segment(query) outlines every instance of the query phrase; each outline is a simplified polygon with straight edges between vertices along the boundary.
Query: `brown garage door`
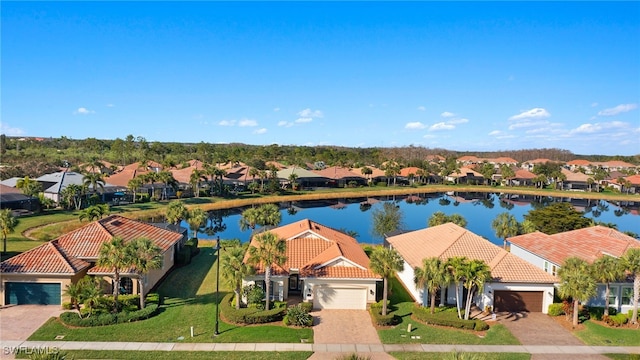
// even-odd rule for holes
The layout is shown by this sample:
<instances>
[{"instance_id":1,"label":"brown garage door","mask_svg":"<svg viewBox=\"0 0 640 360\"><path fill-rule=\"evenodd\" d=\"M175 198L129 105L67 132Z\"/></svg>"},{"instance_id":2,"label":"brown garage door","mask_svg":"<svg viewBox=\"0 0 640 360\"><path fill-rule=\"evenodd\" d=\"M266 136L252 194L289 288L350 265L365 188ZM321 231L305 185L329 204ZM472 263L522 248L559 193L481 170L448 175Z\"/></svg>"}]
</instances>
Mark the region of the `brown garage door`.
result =
<instances>
[{"instance_id":1,"label":"brown garage door","mask_svg":"<svg viewBox=\"0 0 640 360\"><path fill-rule=\"evenodd\" d=\"M494 305L495 311L501 312L502 311L513 311L511 312L519 311L538 312L542 312L543 296L543 291L494 291Z\"/></svg>"}]
</instances>

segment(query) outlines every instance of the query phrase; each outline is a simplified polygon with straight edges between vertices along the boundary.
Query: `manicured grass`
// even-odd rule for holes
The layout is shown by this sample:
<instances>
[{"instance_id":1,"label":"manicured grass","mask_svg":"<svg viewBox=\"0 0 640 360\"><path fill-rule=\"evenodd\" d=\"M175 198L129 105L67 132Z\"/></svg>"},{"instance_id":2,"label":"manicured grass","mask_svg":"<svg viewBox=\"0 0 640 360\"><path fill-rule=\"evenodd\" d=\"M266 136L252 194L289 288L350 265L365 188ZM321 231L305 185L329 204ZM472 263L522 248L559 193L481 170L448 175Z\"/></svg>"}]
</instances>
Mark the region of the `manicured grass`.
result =
<instances>
[{"instance_id":1,"label":"manicured grass","mask_svg":"<svg viewBox=\"0 0 640 360\"><path fill-rule=\"evenodd\" d=\"M228 289L225 283L220 281L221 296L216 296L215 289L216 278L215 251L209 246L203 246L199 255L194 258L191 264L174 270L167 278L158 290L165 298L165 305L161 307L161 313L153 318L138 322L87 328L68 328L56 319L51 319L31 336L29 340L53 340L58 335L65 335L64 341L127 341L150 342L174 342L178 341L191 342L289 342L300 343L302 338L313 342L313 329L288 328L280 324L255 326L236 326L219 321L219 335L214 338L215 313L217 301L223 297ZM190 326L194 327L194 338L190 337ZM177 340L181 336L185 340Z\"/></svg>"},{"instance_id":2,"label":"manicured grass","mask_svg":"<svg viewBox=\"0 0 640 360\"><path fill-rule=\"evenodd\" d=\"M400 324L388 329L377 330L382 343L391 344L411 343L420 344L447 344L494 345L498 344L503 345L516 345L521 343L502 325L493 325L487 332L479 332L455 329L439 326L438 327L427 325L412 319L411 315L415 305L413 300L398 280L394 278L390 282L392 285L393 292L390 298L391 310L402 319ZM411 333L407 333L408 324L412 324L412 329Z\"/></svg>"},{"instance_id":3,"label":"manicured grass","mask_svg":"<svg viewBox=\"0 0 640 360\"><path fill-rule=\"evenodd\" d=\"M608 358L620 360L640 360L640 354L605 354Z\"/></svg>"},{"instance_id":4,"label":"manicured grass","mask_svg":"<svg viewBox=\"0 0 640 360\"><path fill-rule=\"evenodd\" d=\"M175 360L192 359L196 360L203 359L246 360L258 360L262 359L283 360L304 360L311 356L313 352L247 352L213 351L209 352L201 351L134 351L77 351L62 351L69 356L78 359L111 359L134 360L155 360L159 359L170 360ZM28 355L20 355L16 358L28 358Z\"/></svg>"},{"instance_id":5,"label":"manicured grass","mask_svg":"<svg viewBox=\"0 0 640 360\"><path fill-rule=\"evenodd\" d=\"M470 356L473 356L473 359L491 360L527 360L531 358L531 354L519 353L457 353L458 356L463 355L468 357L454 357L454 353L437 353L415 352L389 352L390 355L399 360L430 360L453 359L466 359Z\"/></svg>"},{"instance_id":6,"label":"manicured grass","mask_svg":"<svg viewBox=\"0 0 640 360\"><path fill-rule=\"evenodd\" d=\"M603 346L640 346L640 329L626 328L625 327L615 328L600 325L592 321L586 321L584 324L584 330L575 331L574 334L583 341L586 345Z\"/></svg>"}]
</instances>

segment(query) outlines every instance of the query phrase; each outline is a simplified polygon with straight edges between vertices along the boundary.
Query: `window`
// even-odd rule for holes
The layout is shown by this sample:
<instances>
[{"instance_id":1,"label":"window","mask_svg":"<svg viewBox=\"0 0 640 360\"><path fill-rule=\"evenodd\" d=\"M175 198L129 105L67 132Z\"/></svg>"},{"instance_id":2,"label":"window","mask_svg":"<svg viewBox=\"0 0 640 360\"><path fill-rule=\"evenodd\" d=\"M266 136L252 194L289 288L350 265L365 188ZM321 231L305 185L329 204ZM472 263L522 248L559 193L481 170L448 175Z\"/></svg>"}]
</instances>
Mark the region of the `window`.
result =
<instances>
[{"instance_id":1,"label":"window","mask_svg":"<svg viewBox=\"0 0 640 360\"><path fill-rule=\"evenodd\" d=\"M551 274L554 276L556 276L559 268L555 265L552 265L552 269Z\"/></svg>"},{"instance_id":2,"label":"window","mask_svg":"<svg viewBox=\"0 0 640 360\"><path fill-rule=\"evenodd\" d=\"M544 261L544 270L545 272L549 272L549 263L548 261Z\"/></svg>"},{"instance_id":3,"label":"window","mask_svg":"<svg viewBox=\"0 0 640 360\"><path fill-rule=\"evenodd\" d=\"M611 306L616 307L618 298L617 295L617 290L616 288L612 288L611 290L610 288L609 299L609 306Z\"/></svg>"},{"instance_id":4,"label":"window","mask_svg":"<svg viewBox=\"0 0 640 360\"><path fill-rule=\"evenodd\" d=\"M621 305L633 305L633 288L631 287L623 287L622 289L622 293L621 300L622 298Z\"/></svg>"}]
</instances>

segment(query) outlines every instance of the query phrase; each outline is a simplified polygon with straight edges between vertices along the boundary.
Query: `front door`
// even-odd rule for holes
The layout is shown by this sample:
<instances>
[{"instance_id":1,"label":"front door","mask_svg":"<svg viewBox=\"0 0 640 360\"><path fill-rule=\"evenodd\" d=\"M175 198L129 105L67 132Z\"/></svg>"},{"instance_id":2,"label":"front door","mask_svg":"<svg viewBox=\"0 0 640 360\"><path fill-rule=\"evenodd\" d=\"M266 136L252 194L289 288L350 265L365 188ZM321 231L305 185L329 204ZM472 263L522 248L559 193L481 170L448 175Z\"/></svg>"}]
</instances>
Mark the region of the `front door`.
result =
<instances>
[{"instance_id":1,"label":"front door","mask_svg":"<svg viewBox=\"0 0 640 360\"><path fill-rule=\"evenodd\" d=\"M293 274L289 276L289 290L295 292L300 291L299 286L299 275L297 274Z\"/></svg>"}]
</instances>

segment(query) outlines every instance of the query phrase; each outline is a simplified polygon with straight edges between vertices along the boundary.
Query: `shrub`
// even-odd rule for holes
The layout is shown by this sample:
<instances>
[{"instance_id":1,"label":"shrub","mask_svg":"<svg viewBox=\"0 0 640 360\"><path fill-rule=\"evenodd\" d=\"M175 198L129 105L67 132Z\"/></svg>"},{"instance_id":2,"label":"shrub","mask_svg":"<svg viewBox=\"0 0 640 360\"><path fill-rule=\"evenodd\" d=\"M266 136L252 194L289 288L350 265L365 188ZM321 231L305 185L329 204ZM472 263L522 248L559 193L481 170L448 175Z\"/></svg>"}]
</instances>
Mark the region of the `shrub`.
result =
<instances>
[{"instance_id":1,"label":"shrub","mask_svg":"<svg viewBox=\"0 0 640 360\"><path fill-rule=\"evenodd\" d=\"M221 312L227 321L238 324L254 324L274 322L282 320L286 312L286 307L279 304L274 304L274 308L267 311L262 310L255 306L245 308L237 309L232 305L231 301L233 294L227 294L222 300L220 306Z\"/></svg>"},{"instance_id":2,"label":"shrub","mask_svg":"<svg viewBox=\"0 0 640 360\"><path fill-rule=\"evenodd\" d=\"M287 310L287 312L284 318L285 325L291 325L296 326L307 327L312 326L313 322L313 317L309 313L309 312L302 307L300 304L294 306L290 306Z\"/></svg>"},{"instance_id":3,"label":"shrub","mask_svg":"<svg viewBox=\"0 0 640 360\"><path fill-rule=\"evenodd\" d=\"M313 303L311 302L303 302L298 304L299 305L307 312L311 312L313 309Z\"/></svg>"},{"instance_id":4,"label":"shrub","mask_svg":"<svg viewBox=\"0 0 640 360\"><path fill-rule=\"evenodd\" d=\"M603 321L604 321L610 326L618 327L623 325L627 323L629 319L629 318L626 314L622 313L618 313L618 314L603 317Z\"/></svg>"},{"instance_id":5,"label":"shrub","mask_svg":"<svg viewBox=\"0 0 640 360\"><path fill-rule=\"evenodd\" d=\"M551 316L559 316L564 314L564 308L562 303L553 303L549 305L548 311L548 315Z\"/></svg>"},{"instance_id":6,"label":"shrub","mask_svg":"<svg viewBox=\"0 0 640 360\"><path fill-rule=\"evenodd\" d=\"M401 318L395 314L391 312L388 312L387 315L382 315L382 301L380 301L371 305L369 310L372 317L375 323L380 326L391 326L400 323ZM389 307L388 310L389 311Z\"/></svg>"},{"instance_id":7,"label":"shrub","mask_svg":"<svg viewBox=\"0 0 640 360\"><path fill-rule=\"evenodd\" d=\"M132 311L133 312L106 313L96 314L82 319L76 312L65 312L60 315L60 319L64 324L72 326L86 327L110 325L119 323L132 322L147 319L151 317L157 313L158 308L158 304L150 304L142 310Z\"/></svg>"},{"instance_id":8,"label":"shrub","mask_svg":"<svg viewBox=\"0 0 640 360\"><path fill-rule=\"evenodd\" d=\"M356 354L358 353L350 353L352 354L344 355L343 355L337 358L337 360L370 360L371 358L372 357Z\"/></svg>"},{"instance_id":9,"label":"shrub","mask_svg":"<svg viewBox=\"0 0 640 360\"><path fill-rule=\"evenodd\" d=\"M189 245L185 245L179 251L176 259L178 264L185 265L190 263L191 261L191 252L192 254L191 248Z\"/></svg>"},{"instance_id":10,"label":"shrub","mask_svg":"<svg viewBox=\"0 0 640 360\"><path fill-rule=\"evenodd\" d=\"M243 294L247 299L247 304L262 304L265 298L265 293L263 289L253 284L246 286L241 290Z\"/></svg>"},{"instance_id":11,"label":"shrub","mask_svg":"<svg viewBox=\"0 0 640 360\"><path fill-rule=\"evenodd\" d=\"M590 318L600 321L601 320L603 320L604 312L604 307L587 307L586 310L588 313ZM615 315L617 314L617 310L613 307L609 307L609 316Z\"/></svg>"},{"instance_id":12,"label":"shrub","mask_svg":"<svg viewBox=\"0 0 640 360\"><path fill-rule=\"evenodd\" d=\"M63 302L62 304L62 308L65 310L72 310L73 308L73 304L69 302Z\"/></svg>"},{"instance_id":13,"label":"shrub","mask_svg":"<svg viewBox=\"0 0 640 360\"><path fill-rule=\"evenodd\" d=\"M60 351L52 351L46 348L38 348L36 349L28 349L30 350L28 359L33 360L62 360L73 359L73 356L68 356L66 352Z\"/></svg>"},{"instance_id":14,"label":"shrub","mask_svg":"<svg viewBox=\"0 0 640 360\"><path fill-rule=\"evenodd\" d=\"M481 331L486 330L490 327L483 320L469 320L459 319L456 313L451 311L445 310L437 312L434 314L430 314L430 310L428 308L416 307L413 312L413 317L417 320L427 324L445 326L462 329Z\"/></svg>"},{"instance_id":15,"label":"shrub","mask_svg":"<svg viewBox=\"0 0 640 360\"><path fill-rule=\"evenodd\" d=\"M190 252L191 258L199 253L198 243L198 239L196 238L191 238L185 242L185 247L188 246L189 246L191 254Z\"/></svg>"}]
</instances>

